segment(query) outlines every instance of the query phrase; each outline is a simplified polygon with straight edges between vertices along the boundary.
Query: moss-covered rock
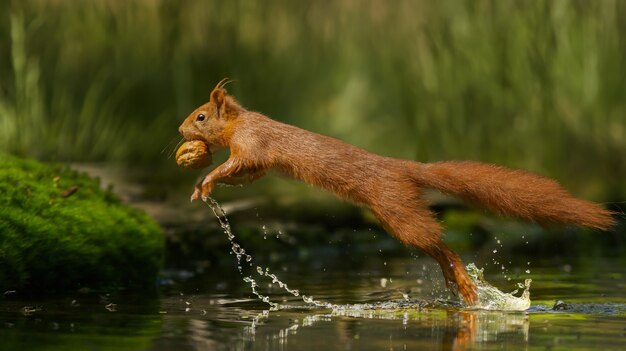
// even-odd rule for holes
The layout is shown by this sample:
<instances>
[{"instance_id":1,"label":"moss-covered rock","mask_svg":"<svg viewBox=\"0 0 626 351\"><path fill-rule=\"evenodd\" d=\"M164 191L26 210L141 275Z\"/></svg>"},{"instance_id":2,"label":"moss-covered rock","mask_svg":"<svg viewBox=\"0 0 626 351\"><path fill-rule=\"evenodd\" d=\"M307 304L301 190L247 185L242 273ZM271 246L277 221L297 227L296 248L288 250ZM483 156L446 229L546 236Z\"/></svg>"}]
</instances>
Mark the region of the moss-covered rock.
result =
<instances>
[{"instance_id":1,"label":"moss-covered rock","mask_svg":"<svg viewBox=\"0 0 626 351\"><path fill-rule=\"evenodd\" d=\"M138 290L154 288L157 275L162 261L164 241L161 229L151 218L141 211L125 206L109 191L101 190L98 181L59 165L48 165L32 160L26 160L0 153L0 291L15 290L31 293L42 293L57 292L87 288L97 290L115 288Z\"/></svg>"}]
</instances>

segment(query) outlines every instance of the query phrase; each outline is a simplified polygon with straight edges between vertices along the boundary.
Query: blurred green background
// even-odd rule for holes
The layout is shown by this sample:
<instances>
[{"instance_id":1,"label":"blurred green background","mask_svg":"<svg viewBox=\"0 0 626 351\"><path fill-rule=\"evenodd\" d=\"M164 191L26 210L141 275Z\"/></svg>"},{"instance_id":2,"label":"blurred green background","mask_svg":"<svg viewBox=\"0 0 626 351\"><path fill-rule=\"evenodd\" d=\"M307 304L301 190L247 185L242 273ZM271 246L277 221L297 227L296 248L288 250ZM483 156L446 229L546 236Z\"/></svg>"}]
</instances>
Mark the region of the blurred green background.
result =
<instances>
[{"instance_id":1,"label":"blurred green background","mask_svg":"<svg viewBox=\"0 0 626 351\"><path fill-rule=\"evenodd\" d=\"M160 0L116 1L7 0L0 2L0 150L44 160L78 163L98 162L131 170L156 194L167 193L168 189L184 189L180 196L186 198L198 173L178 169L168 154L178 140L177 127L190 110L207 100L211 89L223 76L238 80L227 88L248 108L307 129L334 136L377 153L415 160L471 159L524 168L558 179L577 196L604 202L626 200L626 1L407 1L357 0L329 1L170 1ZM308 188L272 178L250 188L269 197L283 192L297 196Z\"/></svg>"},{"instance_id":2,"label":"blurred green background","mask_svg":"<svg viewBox=\"0 0 626 351\"><path fill-rule=\"evenodd\" d=\"M0 229L0 272L15 286L8 261L24 280L76 287L60 278L79 277L80 287L118 287L139 275L141 282L157 281L161 297L103 298L99 291L89 303L87 289L77 297L69 288L59 303L47 299L50 288L0 287L0 327L8 345L33 345L32 349L142 349L149 342L158 349L215 348L234 338L245 347L293 343L298 320L310 320L299 311L267 322L282 338L261 331L255 345L240 335L254 338L260 308L233 265L237 254L207 205L188 201L194 183L208 170L192 171L178 167L171 156L181 138L176 130L188 113L208 99L211 90L224 76L237 80L226 88L247 108L312 131L330 135L379 154L425 162L455 159L468 159L527 169L555 179L580 198L626 206L626 0L423 0L260 0L0 0L0 179ZM429 287L445 287L435 262L384 234L371 215L318 189L272 175L244 187L215 188L214 196L225 208L237 240L260 266L269 267L293 287L323 300L357 303L397 297L408 286L413 297L435 298ZM432 206L446 227L445 243L488 272L500 288L532 276L534 293L541 298L593 303L610 322L619 325L612 303L621 311L626 255L626 220L607 234L566 227L546 228L489 216L440 198ZM555 315L540 315L543 334L529 337L539 346L580 342L582 329L596 330L604 318L560 311L589 325L554 323ZM467 325L446 317L438 322L429 317L422 331L410 331L411 343L425 338L451 340L449 331L465 333ZM376 329L374 345L388 345L406 334L406 320L386 336L377 325L358 319L343 324L349 339ZM146 211L159 225L134 210L122 209L112 191L97 191L98 184L65 168L64 164L98 177L128 204ZM500 333L475 345L485 347L513 340L509 330ZM259 292L285 302L278 286L260 282ZM28 305L15 297L21 293L46 295ZM610 345L612 341L596 342L603 335L583 333L587 344ZM47 167L3 153L59 164ZM514 319L508 324L528 337L528 320L523 328ZM67 200L63 194L75 184L82 187ZM45 306L32 317L24 306ZM398 285L384 286L381 277L393 278ZM109 306L120 303L119 314L110 314ZM130 219L110 214L130 212ZM312 328L326 335L330 327ZM215 160L227 158L225 150Z\"/></svg>"}]
</instances>

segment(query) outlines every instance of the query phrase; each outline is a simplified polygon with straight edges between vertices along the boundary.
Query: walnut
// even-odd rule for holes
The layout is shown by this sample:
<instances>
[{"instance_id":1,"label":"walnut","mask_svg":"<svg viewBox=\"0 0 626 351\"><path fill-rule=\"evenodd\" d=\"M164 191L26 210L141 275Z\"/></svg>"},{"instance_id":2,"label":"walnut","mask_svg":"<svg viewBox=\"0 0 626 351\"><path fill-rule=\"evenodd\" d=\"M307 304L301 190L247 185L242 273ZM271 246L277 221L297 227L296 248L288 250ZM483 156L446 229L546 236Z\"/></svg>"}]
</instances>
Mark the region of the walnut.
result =
<instances>
[{"instance_id":1,"label":"walnut","mask_svg":"<svg viewBox=\"0 0 626 351\"><path fill-rule=\"evenodd\" d=\"M188 168L197 169L203 168L209 166L212 161L212 157L208 147L204 142L197 140L189 141L182 144L178 149L176 153L176 160L178 165Z\"/></svg>"}]
</instances>

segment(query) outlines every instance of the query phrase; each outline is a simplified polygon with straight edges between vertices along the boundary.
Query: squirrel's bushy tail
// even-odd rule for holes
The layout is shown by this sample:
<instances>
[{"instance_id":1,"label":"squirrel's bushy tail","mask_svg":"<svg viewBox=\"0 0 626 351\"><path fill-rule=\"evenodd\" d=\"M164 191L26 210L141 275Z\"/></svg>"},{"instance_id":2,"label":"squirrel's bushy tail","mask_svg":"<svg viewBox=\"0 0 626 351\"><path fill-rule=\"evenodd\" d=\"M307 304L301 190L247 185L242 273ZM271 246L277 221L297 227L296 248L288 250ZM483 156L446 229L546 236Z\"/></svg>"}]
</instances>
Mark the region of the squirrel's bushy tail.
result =
<instances>
[{"instance_id":1,"label":"squirrel's bushy tail","mask_svg":"<svg viewBox=\"0 0 626 351\"><path fill-rule=\"evenodd\" d=\"M469 161L448 161L426 164L419 164L419 170L415 176L420 185L437 189L445 193L456 196L502 215L512 216L542 224L551 223L568 223L605 230L611 227L614 223L611 212L592 202L576 198L570 194L555 181L521 170L515 170L495 165Z\"/></svg>"}]
</instances>

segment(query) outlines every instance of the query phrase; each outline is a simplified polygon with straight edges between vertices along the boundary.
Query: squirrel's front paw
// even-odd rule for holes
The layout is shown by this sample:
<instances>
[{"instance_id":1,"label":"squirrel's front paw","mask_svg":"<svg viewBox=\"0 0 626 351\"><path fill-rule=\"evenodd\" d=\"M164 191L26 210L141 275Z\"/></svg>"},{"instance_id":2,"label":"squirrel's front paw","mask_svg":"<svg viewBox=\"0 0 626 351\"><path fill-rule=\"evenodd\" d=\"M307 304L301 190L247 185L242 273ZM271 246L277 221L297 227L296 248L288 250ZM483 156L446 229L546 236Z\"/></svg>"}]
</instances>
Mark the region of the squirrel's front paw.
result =
<instances>
[{"instance_id":1,"label":"squirrel's front paw","mask_svg":"<svg viewBox=\"0 0 626 351\"><path fill-rule=\"evenodd\" d=\"M191 202L201 199L206 202L208 199L212 191L214 186L214 182L209 180L208 175L205 179L196 185L193 193L190 198Z\"/></svg>"}]
</instances>

